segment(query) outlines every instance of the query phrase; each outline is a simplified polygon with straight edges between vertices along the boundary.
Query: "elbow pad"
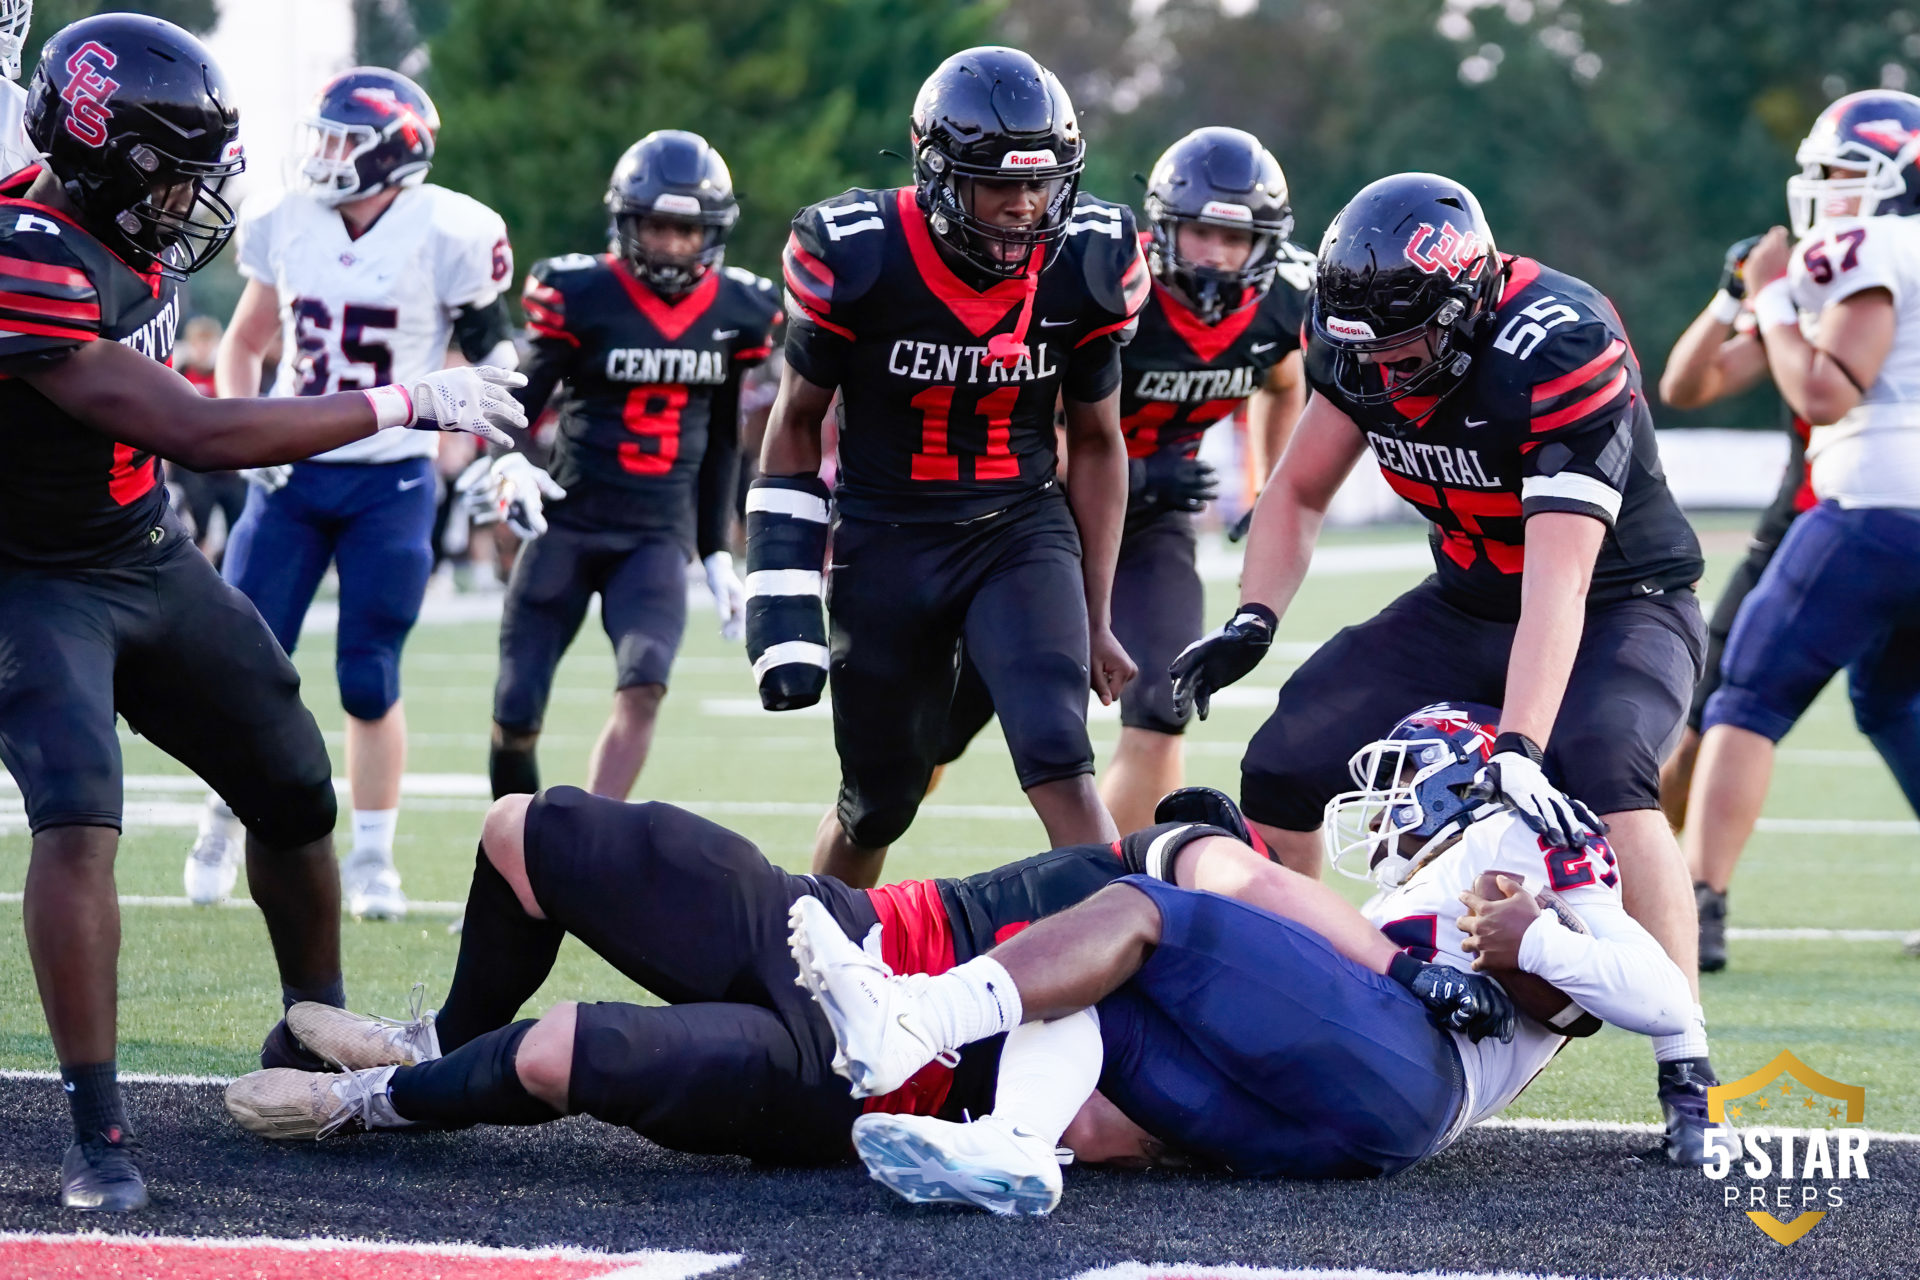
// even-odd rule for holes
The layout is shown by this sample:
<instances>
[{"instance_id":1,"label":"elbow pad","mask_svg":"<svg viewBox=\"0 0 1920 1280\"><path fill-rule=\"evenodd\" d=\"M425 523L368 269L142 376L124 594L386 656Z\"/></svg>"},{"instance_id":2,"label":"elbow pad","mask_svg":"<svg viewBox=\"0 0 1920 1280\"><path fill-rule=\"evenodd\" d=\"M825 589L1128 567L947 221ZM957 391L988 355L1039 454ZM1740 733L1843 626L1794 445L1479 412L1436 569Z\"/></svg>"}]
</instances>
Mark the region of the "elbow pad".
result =
<instances>
[{"instance_id":1,"label":"elbow pad","mask_svg":"<svg viewBox=\"0 0 1920 1280\"><path fill-rule=\"evenodd\" d=\"M828 543L829 491L816 475L763 477L753 482L746 501L747 567L746 641L763 707L775 711L798 709L817 704L825 688L829 658L823 596L823 571Z\"/></svg>"}]
</instances>

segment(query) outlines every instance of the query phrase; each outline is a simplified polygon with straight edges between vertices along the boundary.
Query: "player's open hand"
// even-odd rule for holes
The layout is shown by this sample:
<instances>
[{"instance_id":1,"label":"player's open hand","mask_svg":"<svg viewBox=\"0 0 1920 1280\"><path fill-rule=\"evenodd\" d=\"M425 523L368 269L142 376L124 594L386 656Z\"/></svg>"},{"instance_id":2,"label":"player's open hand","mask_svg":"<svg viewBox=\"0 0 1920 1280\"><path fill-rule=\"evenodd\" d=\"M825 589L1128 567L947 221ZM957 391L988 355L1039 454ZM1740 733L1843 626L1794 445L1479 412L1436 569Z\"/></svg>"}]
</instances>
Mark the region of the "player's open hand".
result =
<instances>
[{"instance_id":1,"label":"player's open hand","mask_svg":"<svg viewBox=\"0 0 1920 1280\"><path fill-rule=\"evenodd\" d=\"M1211 694L1249 674L1264 656L1271 644L1278 617L1265 604L1243 604L1229 623L1188 646L1171 663L1168 670L1173 680L1173 701L1175 716L1184 719L1190 709L1203 720L1208 717Z\"/></svg>"},{"instance_id":2,"label":"player's open hand","mask_svg":"<svg viewBox=\"0 0 1920 1280\"><path fill-rule=\"evenodd\" d=\"M731 553L718 550L705 557L702 563L708 587L713 597L723 639L730 641L740 641L744 636L746 617L746 588L735 570Z\"/></svg>"},{"instance_id":3,"label":"player's open hand","mask_svg":"<svg viewBox=\"0 0 1920 1280\"><path fill-rule=\"evenodd\" d=\"M1103 705L1110 705L1119 697L1122 689L1138 675L1138 668L1109 628L1101 627L1092 631L1090 649L1090 686Z\"/></svg>"},{"instance_id":4,"label":"player's open hand","mask_svg":"<svg viewBox=\"0 0 1920 1280\"><path fill-rule=\"evenodd\" d=\"M1489 872L1473 889L1460 893L1460 900L1468 909L1457 923L1465 936L1461 944L1461 949L1474 957L1474 970L1518 969L1522 938L1541 911L1536 899L1513 877Z\"/></svg>"},{"instance_id":5,"label":"player's open hand","mask_svg":"<svg viewBox=\"0 0 1920 1280\"><path fill-rule=\"evenodd\" d=\"M514 444L504 427L524 429L528 423L522 406L509 394L510 390L527 385L525 376L512 371L485 365L448 368L430 373L407 386L378 387L365 392L375 409L379 427L403 426L416 429L465 432L509 448Z\"/></svg>"},{"instance_id":6,"label":"player's open hand","mask_svg":"<svg viewBox=\"0 0 1920 1280\"><path fill-rule=\"evenodd\" d=\"M528 540L545 532L544 502L564 498L567 492L546 471L532 464L523 454L511 453L495 458L479 458L467 468L455 482L455 490L474 525L483 526L504 521L521 540Z\"/></svg>"}]
</instances>

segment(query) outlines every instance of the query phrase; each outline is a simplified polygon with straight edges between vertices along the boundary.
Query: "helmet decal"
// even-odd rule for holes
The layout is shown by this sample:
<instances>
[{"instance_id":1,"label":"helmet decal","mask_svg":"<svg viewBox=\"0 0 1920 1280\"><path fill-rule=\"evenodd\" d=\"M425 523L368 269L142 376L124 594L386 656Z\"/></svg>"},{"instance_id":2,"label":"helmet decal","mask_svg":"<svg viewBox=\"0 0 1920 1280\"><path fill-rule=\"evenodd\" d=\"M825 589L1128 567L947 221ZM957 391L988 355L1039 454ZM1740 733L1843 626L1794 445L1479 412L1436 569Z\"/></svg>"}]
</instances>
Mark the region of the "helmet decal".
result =
<instances>
[{"instance_id":1,"label":"helmet decal","mask_svg":"<svg viewBox=\"0 0 1920 1280\"><path fill-rule=\"evenodd\" d=\"M97 148L105 144L109 136L108 123L113 114L106 104L120 84L103 73L117 64L116 54L91 39L80 46L64 63L71 78L60 97L72 108L65 121L67 131L87 146Z\"/></svg>"},{"instance_id":2,"label":"helmet decal","mask_svg":"<svg viewBox=\"0 0 1920 1280\"><path fill-rule=\"evenodd\" d=\"M1449 279L1458 280L1464 270L1467 280L1476 279L1484 268L1487 255L1483 252L1479 236L1472 231L1460 232L1449 222L1443 222L1436 237L1433 224L1422 222L1404 247L1406 255L1413 264L1429 274L1445 273Z\"/></svg>"}]
</instances>

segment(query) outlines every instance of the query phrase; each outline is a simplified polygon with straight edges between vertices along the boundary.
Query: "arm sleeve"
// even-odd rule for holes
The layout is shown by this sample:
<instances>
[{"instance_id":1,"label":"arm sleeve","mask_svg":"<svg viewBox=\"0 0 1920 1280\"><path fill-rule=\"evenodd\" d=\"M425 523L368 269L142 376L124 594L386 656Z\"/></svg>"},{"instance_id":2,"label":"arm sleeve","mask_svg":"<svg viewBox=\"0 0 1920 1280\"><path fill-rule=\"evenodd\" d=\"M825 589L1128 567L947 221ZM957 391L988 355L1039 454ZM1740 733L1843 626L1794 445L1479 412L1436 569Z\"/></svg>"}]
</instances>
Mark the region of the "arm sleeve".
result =
<instances>
[{"instance_id":1,"label":"arm sleeve","mask_svg":"<svg viewBox=\"0 0 1920 1280\"><path fill-rule=\"evenodd\" d=\"M1652 936L1630 916L1612 895L1565 895L1592 933L1586 936L1566 927L1551 911L1543 911L1522 938L1520 966L1553 984L1593 1015L1624 1029L1647 1036L1683 1033L1692 1015L1692 997L1685 977Z\"/></svg>"},{"instance_id":2,"label":"arm sleeve","mask_svg":"<svg viewBox=\"0 0 1920 1280\"><path fill-rule=\"evenodd\" d=\"M729 549L732 522L738 500L740 371L736 371L713 395L707 445L696 480L696 551L703 561L709 554Z\"/></svg>"},{"instance_id":3,"label":"arm sleeve","mask_svg":"<svg viewBox=\"0 0 1920 1280\"><path fill-rule=\"evenodd\" d=\"M99 337L101 326L101 299L88 273L59 240L57 228L50 232L20 228L24 216L0 243L0 375L29 372L58 362L73 350Z\"/></svg>"},{"instance_id":4,"label":"arm sleeve","mask_svg":"<svg viewBox=\"0 0 1920 1280\"><path fill-rule=\"evenodd\" d=\"M1611 527L1619 512L1633 453L1633 403L1642 392L1633 353L1624 338L1603 322L1594 321L1559 332L1525 365L1530 433L1522 448L1522 514L1527 517L1544 512L1568 512L1592 516Z\"/></svg>"},{"instance_id":5,"label":"arm sleeve","mask_svg":"<svg viewBox=\"0 0 1920 1280\"><path fill-rule=\"evenodd\" d=\"M1196 823L1174 822L1153 825L1128 834L1115 843L1115 850L1129 873L1144 875L1174 884L1174 861L1180 850L1195 840L1217 836L1233 838L1232 833L1220 827Z\"/></svg>"},{"instance_id":6,"label":"arm sleeve","mask_svg":"<svg viewBox=\"0 0 1920 1280\"><path fill-rule=\"evenodd\" d=\"M830 256L818 231L820 216L815 209L804 210L794 221L783 255L783 279L786 290L785 360L803 377L821 387L838 387L843 380L848 355L856 338L851 312L855 301L842 263L840 272L828 263Z\"/></svg>"},{"instance_id":7,"label":"arm sleeve","mask_svg":"<svg viewBox=\"0 0 1920 1280\"><path fill-rule=\"evenodd\" d=\"M512 351L512 327L504 295L496 295L492 301L460 308L454 313L453 328L455 340L464 358L474 364L497 363L497 353L502 344Z\"/></svg>"},{"instance_id":8,"label":"arm sleeve","mask_svg":"<svg viewBox=\"0 0 1920 1280\"><path fill-rule=\"evenodd\" d=\"M1151 292L1151 280L1129 208L1113 209L1117 237L1097 229L1108 221L1098 217L1078 226L1085 228L1075 233L1088 243L1082 251L1089 298L1086 329L1070 353L1061 394L1079 404L1097 403L1113 393L1121 383L1121 349L1137 332L1139 314ZM1095 205L1102 212L1112 207Z\"/></svg>"}]
</instances>

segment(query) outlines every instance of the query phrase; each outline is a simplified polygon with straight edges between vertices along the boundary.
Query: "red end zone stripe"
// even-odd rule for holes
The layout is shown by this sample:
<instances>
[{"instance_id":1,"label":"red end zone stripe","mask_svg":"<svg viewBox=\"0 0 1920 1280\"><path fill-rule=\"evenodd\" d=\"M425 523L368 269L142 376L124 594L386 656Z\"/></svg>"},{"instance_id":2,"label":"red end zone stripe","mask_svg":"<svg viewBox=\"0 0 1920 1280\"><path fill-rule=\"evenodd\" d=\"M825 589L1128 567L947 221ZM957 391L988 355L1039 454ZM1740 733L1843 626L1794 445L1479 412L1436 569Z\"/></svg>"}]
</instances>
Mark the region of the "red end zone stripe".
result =
<instances>
[{"instance_id":1,"label":"red end zone stripe","mask_svg":"<svg viewBox=\"0 0 1920 1280\"><path fill-rule=\"evenodd\" d=\"M1610 363L1619 359L1625 350L1625 343L1617 337L1597 356L1577 369L1537 385L1532 390L1531 399L1536 404L1550 399L1578 387L1596 375Z\"/></svg>"}]
</instances>

